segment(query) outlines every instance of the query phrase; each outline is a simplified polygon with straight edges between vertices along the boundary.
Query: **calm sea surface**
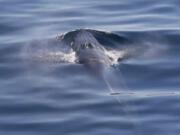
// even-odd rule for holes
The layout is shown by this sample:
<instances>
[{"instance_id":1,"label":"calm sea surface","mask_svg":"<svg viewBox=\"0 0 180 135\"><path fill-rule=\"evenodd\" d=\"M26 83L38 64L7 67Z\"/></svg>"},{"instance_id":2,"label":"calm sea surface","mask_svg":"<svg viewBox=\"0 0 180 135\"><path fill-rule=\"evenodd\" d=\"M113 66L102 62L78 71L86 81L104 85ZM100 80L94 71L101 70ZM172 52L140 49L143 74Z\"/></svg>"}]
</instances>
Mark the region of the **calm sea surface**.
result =
<instances>
[{"instance_id":1,"label":"calm sea surface","mask_svg":"<svg viewBox=\"0 0 180 135\"><path fill-rule=\"evenodd\" d=\"M0 135L180 135L180 7L180 0L85 0L83 1L77 0L0 0ZM133 57L121 62L114 67L107 67L106 72L107 80L114 91L121 91L121 94L115 95L111 95L109 90L101 81L89 74L83 65L74 63L64 63L35 61L31 60L33 53L32 45L35 46L41 44L38 50L44 50L49 51L49 46L47 47L47 39L54 39L57 35L81 28L87 28L97 30L108 31L124 37L132 43L130 46L131 49L147 45L143 50L139 52L137 57ZM106 42L110 48L117 49ZM29 49L32 53L27 53ZM117 45L121 46L121 42ZM113 42L113 37L110 42Z\"/></svg>"}]
</instances>

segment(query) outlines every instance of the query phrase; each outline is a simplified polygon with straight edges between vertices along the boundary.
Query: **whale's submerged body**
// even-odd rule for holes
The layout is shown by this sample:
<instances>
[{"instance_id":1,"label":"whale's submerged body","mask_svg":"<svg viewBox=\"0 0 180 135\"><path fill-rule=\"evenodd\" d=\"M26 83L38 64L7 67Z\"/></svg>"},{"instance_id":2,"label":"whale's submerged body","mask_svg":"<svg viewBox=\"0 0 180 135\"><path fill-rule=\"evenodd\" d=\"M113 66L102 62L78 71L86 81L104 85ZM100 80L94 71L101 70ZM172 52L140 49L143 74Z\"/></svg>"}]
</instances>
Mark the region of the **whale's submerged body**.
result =
<instances>
[{"instance_id":1,"label":"whale's submerged body","mask_svg":"<svg viewBox=\"0 0 180 135\"><path fill-rule=\"evenodd\" d=\"M108 33L98 31L82 29L71 32L70 32L64 35L62 35L58 37L60 40L65 42L65 45L69 45L71 48L75 53L77 60L78 63L83 64L89 69L89 71L97 77L100 78L110 91L112 96L120 93L118 92L113 91L109 83L106 78L105 71L105 67L113 65L112 64L112 58L107 54L107 50L105 49L104 45L101 44L94 35L98 33L99 34L107 35L106 34ZM112 35L114 36L120 40L125 40L121 37L117 35ZM125 58L125 55L120 55L119 54L120 58Z\"/></svg>"},{"instance_id":2,"label":"whale's submerged body","mask_svg":"<svg viewBox=\"0 0 180 135\"><path fill-rule=\"evenodd\" d=\"M139 43L128 37L123 33L116 34L108 32L94 30L86 29L80 29L65 33L56 37L57 40L51 39L46 40L48 41L38 42L32 42L35 44L30 44L30 46L24 48L23 54L27 60L31 60L36 61L50 62L63 63L71 63L75 64L77 63L82 64L93 74L105 82L110 89L108 82L106 78L105 68L109 66L113 66L119 64L119 60L123 60L129 58L133 58L144 55L145 56L151 56L151 51L154 54L161 51L161 49L157 48L153 45L152 47L148 42L143 44ZM119 69L118 72L119 74Z\"/></svg>"}]
</instances>

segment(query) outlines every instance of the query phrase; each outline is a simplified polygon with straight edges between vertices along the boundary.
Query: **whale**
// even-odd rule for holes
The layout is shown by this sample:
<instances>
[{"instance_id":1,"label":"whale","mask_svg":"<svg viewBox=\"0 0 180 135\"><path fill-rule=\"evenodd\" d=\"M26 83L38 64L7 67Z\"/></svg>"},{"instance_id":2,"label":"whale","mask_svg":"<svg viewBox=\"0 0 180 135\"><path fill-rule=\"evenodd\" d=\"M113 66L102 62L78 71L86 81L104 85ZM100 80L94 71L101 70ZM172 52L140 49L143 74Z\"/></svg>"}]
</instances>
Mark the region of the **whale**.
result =
<instances>
[{"instance_id":1,"label":"whale","mask_svg":"<svg viewBox=\"0 0 180 135\"><path fill-rule=\"evenodd\" d=\"M105 51L103 47L96 39L91 33L85 30L79 30L77 34L74 38L73 42L71 42L71 46L74 51L76 52L76 56L78 60L78 62L85 65L89 71L99 77L103 78L104 76L104 70L105 66L111 65L110 64L110 57L108 57L105 53Z\"/></svg>"},{"instance_id":2,"label":"whale","mask_svg":"<svg viewBox=\"0 0 180 135\"><path fill-rule=\"evenodd\" d=\"M76 62L80 64L83 64L88 70L91 73L97 77L102 79L103 77L104 79L104 73L105 67L109 66L111 62L111 56L110 58L107 54L106 56L105 50L103 46L89 30L84 29L80 29L75 31L75 35L73 32L68 35L67 37L67 34L63 35L57 38L60 39L62 41L66 41L66 43L65 44L70 46L70 47L75 53L77 59Z\"/></svg>"},{"instance_id":3,"label":"whale","mask_svg":"<svg viewBox=\"0 0 180 135\"><path fill-rule=\"evenodd\" d=\"M92 75L102 81L105 85L110 91L110 94L113 95L119 94L120 93L113 90L112 90L111 86L108 81L106 76L105 69L110 66L111 66L112 58L106 54L106 50L103 45L99 42L97 38L98 36L96 35L101 35L98 37L102 37L106 36L103 40L108 38L105 32L90 30L86 29L79 29L59 36L58 35L57 40L60 40L62 44L71 48L75 54L76 58L77 58L76 62L85 66L91 74ZM122 42L124 39L119 36L113 35L114 37ZM122 59L121 57L120 61ZM112 34L110 34L111 35L112 37Z\"/></svg>"},{"instance_id":4,"label":"whale","mask_svg":"<svg viewBox=\"0 0 180 135\"><path fill-rule=\"evenodd\" d=\"M131 58L134 58L140 56L146 52L148 46L144 45L138 45L131 40L124 32L118 34L110 32L96 30L88 29L76 29L78 30L69 31L65 33L56 36L56 40L51 38L44 41L34 42L29 47L25 47L25 55L28 59L32 57L33 62L35 61L55 63L60 63L63 65L67 63L68 66L75 64L76 67L81 67L79 68L84 70L83 65L91 75L101 80L101 82L105 83L108 88L111 92L111 95L116 95L117 92L112 91L108 79L107 74L110 70L114 73L120 75L120 70L118 65L119 65L121 61ZM113 58L111 54L115 52L120 53L119 55ZM115 64L114 62L115 59ZM124 79L119 79L122 80Z\"/></svg>"}]
</instances>

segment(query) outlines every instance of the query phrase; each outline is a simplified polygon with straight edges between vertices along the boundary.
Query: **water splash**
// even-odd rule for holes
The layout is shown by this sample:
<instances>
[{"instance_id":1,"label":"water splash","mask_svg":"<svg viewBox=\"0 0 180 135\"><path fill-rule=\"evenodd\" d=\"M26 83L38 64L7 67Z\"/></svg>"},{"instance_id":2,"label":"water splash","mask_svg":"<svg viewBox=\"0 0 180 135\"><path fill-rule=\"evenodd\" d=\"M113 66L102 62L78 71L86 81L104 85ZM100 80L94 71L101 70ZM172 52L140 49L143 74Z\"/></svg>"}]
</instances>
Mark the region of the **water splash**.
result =
<instances>
[{"instance_id":1,"label":"water splash","mask_svg":"<svg viewBox=\"0 0 180 135\"><path fill-rule=\"evenodd\" d=\"M76 59L75 52L66 53L64 52L59 51L57 52L47 52L46 54L42 53L40 53L36 54L36 58L43 62L47 62L58 63L75 63L76 61Z\"/></svg>"}]
</instances>

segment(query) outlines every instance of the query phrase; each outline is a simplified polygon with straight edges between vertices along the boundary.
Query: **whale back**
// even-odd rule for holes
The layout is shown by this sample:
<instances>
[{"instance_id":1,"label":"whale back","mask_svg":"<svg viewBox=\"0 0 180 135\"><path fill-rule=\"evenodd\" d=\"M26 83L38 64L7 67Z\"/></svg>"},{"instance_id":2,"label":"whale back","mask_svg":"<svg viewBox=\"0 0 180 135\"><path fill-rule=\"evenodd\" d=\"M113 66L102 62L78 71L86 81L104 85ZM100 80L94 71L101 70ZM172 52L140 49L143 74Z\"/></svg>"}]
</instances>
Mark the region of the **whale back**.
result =
<instances>
[{"instance_id":1,"label":"whale back","mask_svg":"<svg viewBox=\"0 0 180 135\"><path fill-rule=\"evenodd\" d=\"M72 46L75 51L78 51L83 48L96 48L101 46L100 44L96 39L90 32L83 30L79 30L75 37L74 38L74 42L71 44L74 46Z\"/></svg>"},{"instance_id":2,"label":"whale back","mask_svg":"<svg viewBox=\"0 0 180 135\"><path fill-rule=\"evenodd\" d=\"M80 30L74 38L73 48L76 53L76 55L78 58L80 63L89 63L96 62L106 64L108 65L110 61L109 62L109 58L105 54L103 46L102 46L90 32L84 30Z\"/></svg>"}]
</instances>

